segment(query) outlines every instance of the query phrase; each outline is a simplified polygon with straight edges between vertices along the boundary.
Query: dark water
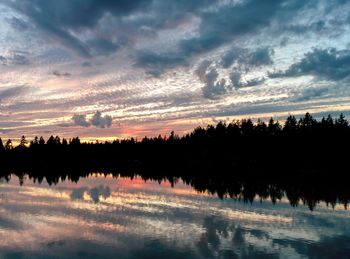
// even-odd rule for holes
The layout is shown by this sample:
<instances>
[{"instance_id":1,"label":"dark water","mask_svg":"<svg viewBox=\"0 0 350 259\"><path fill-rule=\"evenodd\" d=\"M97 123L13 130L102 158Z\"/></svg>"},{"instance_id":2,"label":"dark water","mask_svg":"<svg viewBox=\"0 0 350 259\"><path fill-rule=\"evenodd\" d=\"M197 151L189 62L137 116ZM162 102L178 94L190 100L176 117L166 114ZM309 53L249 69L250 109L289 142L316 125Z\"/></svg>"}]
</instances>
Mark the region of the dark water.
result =
<instances>
[{"instance_id":1,"label":"dark water","mask_svg":"<svg viewBox=\"0 0 350 259\"><path fill-rule=\"evenodd\" d=\"M320 203L314 211L303 205L292 207L287 199L283 198L274 205L269 201L260 202L258 198L251 204L228 199L219 199L216 195L201 194L185 184L177 183L173 189L167 181L161 183L149 181L145 182L141 179L115 178L96 175L82 179L77 183L66 181L50 187L46 182L39 184L25 178L21 187L17 176L12 176L9 182L3 180L0 184L0 258L190 258L350 258L350 212L344 209L344 205L337 205L333 208Z\"/></svg>"}]
</instances>

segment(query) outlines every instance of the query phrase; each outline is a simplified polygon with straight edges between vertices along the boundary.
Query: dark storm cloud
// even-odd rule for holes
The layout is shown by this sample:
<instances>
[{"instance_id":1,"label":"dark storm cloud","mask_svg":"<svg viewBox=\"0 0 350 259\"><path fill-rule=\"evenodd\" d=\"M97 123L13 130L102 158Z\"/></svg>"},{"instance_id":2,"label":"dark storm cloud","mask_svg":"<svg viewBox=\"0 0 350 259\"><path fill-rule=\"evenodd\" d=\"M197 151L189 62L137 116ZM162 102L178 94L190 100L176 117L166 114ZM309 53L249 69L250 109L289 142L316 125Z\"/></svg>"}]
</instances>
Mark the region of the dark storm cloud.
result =
<instances>
[{"instance_id":1,"label":"dark storm cloud","mask_svg":"<svg viewBox=\"0 0 350 259\"><path fill-rule=\"evenodd\" d=\"M317 79L334 81L338 81L343 80L349 78L350 72L350 50L338 50L334 48L330 48L328 49L314 49L310 52L306 53L304 57L300 61L296 63L291 65L288 69L284 71L280 71L269 73L270 78L287 77L294 77L310 75Z\"/></svg>"}]
</instances>

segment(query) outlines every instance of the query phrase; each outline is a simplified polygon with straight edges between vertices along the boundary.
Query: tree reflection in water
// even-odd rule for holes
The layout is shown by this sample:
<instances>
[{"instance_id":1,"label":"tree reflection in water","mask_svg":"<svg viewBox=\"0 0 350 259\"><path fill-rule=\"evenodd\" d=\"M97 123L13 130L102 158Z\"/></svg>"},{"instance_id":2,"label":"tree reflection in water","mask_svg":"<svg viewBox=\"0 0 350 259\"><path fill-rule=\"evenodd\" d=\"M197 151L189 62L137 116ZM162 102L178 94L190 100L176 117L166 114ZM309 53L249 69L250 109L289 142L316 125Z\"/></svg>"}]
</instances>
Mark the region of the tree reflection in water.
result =
<instances>
[{"instance_id":1,"label":"tree reflection in water","mask_svg":"<svg viewBox=\"0 0 350 259\"><path fill-rule=\"evenodd\" d=\"M205 193L213 195L217 195L220 199L230 198L247 203L252 203L257 200L262 201L271 200L272 204L280 201L284 198L288 199L290 205L294 207L300 204L306 205L313 211L317 204L323 202L334 208L338 204L342 204L346 210L350 195L350 190L346 182L335 179L326 179L318 178L312 174L306 176L302 179L277 178L242 178L224 177L220 174L216 177L212 176L212 177L198 175L188 176L188 172L184 176L179 175L161 174L157 172L153 174L149 172L141 173L131 173L125 172L121 173L111 172L104 172L103 175L111 175L116 179L121 177L132 179L139 177L146 181L156 181L160 183L166 181L175 186L178 182L182 182L190 186L200 193ZM78 182L80 178L86 178L91 176L95 173L87 173L79 172L69 173L57 172L50 174L28 172L26 173L15 173L14 175L18 176L20 185L23 184L24 177L28 177L31 181L40 183L46 180L49 185L55 185L60 182L67 181ZM107 197L111 194L109 187L99 186L94 188L85 188L76 189L71 195L71 199L82 199L85 192L91 196L93 201L98 202L100 196ZM2 181L9 181L11 178L11 174L4 174L0 177Z\"/></svg>"}]
</instances>

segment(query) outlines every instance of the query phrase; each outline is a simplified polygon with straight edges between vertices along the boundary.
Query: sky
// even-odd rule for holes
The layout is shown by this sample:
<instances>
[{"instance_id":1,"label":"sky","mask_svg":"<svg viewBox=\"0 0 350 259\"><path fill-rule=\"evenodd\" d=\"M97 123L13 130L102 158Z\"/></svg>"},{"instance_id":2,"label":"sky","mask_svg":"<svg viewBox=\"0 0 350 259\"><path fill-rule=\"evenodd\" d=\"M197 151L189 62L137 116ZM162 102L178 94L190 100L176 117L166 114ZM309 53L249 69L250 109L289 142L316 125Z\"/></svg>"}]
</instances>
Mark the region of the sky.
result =
<instances>
[{"instance_id":1,"label":"sky","mask_svg":"<svg viewBox=\"0 0 350 259\"><path fill-rule=\"evenodd\" d=\"M0 0L0 137L11 138L58 135L64 137L78 136L86 140L152 136L167 134L171 131L181 134L191 131L195 126L248 117L255 119L274 117L282 119L291 114L298 116L308 111L318 117L330 113L336 116L341 112L350 116L350 33L350 2L345 0L216 0L59 0Z\"/></svg>"}]
</instances>

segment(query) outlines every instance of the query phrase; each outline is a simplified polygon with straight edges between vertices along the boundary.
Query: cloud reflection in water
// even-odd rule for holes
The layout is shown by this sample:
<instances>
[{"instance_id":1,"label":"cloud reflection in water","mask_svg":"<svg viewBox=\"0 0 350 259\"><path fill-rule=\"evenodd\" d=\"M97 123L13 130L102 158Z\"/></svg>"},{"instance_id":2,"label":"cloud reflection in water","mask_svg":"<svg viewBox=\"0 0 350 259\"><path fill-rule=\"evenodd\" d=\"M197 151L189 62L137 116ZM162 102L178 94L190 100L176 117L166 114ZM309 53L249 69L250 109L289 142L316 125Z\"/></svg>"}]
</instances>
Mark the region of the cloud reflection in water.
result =
<instances>
[{"instance_id":1,"label":"cloud reflection in water","mask_svg":"<svg viewBox=\"0 0 350 259\"><path fill-rule=\"evenodd\" d=\"M335 247L326 251L328 255L349 255L350 239L350 213L342 209L332 209L320 206L313 213L306 207L291 208L289 204L283 201L274 205L269 202L246 204L229 199L221 200L216 197L198 193L189 187L180 183L171 188L169 183L145 182L138 178L132 180L123 178L116 180L110 177L93 177L81 179L78 183L62 182L55 186L44 184L39 185L25 179L23 186L19 186L18 180L14 177L7 183L1 183L0 236L0 257L56 257L65 258L84 257L153 258L157 257L180 258L188 257L197 258L235 258L265 256L277 256L298 258L305 256L323 257L325 252L322 247Z\"/></svg>"}]
</instances>

